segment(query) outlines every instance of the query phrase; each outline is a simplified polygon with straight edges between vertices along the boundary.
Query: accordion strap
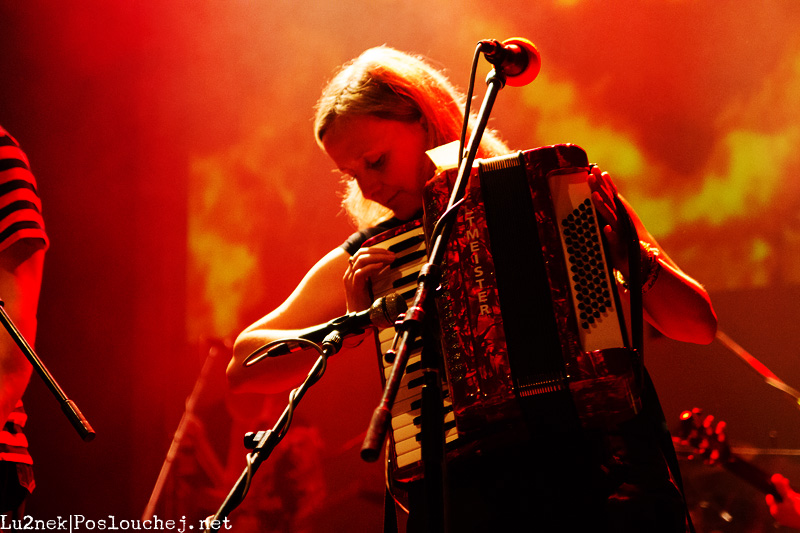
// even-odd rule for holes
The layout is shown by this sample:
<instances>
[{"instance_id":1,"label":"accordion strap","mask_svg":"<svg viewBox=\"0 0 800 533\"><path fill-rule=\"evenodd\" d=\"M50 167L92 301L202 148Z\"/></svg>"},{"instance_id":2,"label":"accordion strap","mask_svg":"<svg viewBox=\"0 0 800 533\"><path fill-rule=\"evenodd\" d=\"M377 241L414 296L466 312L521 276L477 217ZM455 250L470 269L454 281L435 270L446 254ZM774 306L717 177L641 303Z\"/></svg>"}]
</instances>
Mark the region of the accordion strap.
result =
<instances>
[{"instance_id":1,"label":"accordion strap","mask_svg":"<svg viewBox=\"0 0 800 533\"><path fill-rule=\"evenodd\" d=\"M637 384L640 391L644 385L644 373L643 331L644 327L641 270L640 242L637 231L629 213L618 196L614 196L615 206L620 220L627 228L629 239L627 244L628 252L629 277L628 281L630 302L631 337L632 348L638 356L636 363L636 370Z\"/></svg>"},{"instance_id":2,"label":"accordion strap","mask_svg":"<svg viewBox=\"0 0 800 533\"><path fill-rule=\"evenodd\" d=\"M616 208L622 222L628 226L628 234L630 238L628 243L629 271L628 282L629 288L631 315L631 340L634 350L639 356L637 367L637 377L639 381L644 414L653 425L658 439L658 443L674 481L684 499L685 514L688 527L691 533L696 533L685 499L685 492L676 452L667 425L665 416L653 382L643 363L643 328L644 330L640 244L637 232L629 213L619 198L615 197Z\"/></svg>"}]
</instances>

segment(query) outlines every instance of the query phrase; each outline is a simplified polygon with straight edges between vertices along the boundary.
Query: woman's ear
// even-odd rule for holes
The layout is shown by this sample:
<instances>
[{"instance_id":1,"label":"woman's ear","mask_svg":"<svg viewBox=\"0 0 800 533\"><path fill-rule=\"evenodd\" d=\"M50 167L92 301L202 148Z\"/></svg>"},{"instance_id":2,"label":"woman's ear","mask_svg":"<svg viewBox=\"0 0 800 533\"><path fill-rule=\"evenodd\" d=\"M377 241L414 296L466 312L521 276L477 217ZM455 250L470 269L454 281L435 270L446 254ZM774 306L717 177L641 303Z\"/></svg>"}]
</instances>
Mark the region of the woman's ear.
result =
<instances>
[{"instance_id":1,"label":"woman's ear","mask_svg":"<svg viewBox=\"0 0 800 533\"><path fill-rule=\"evenodd\" d=\"M428 127L428 123L427 119L423 116L422 115L419 119L419 122L422 127L425 130L423 131L429 132Z\"/></svg>"}]
</instances>

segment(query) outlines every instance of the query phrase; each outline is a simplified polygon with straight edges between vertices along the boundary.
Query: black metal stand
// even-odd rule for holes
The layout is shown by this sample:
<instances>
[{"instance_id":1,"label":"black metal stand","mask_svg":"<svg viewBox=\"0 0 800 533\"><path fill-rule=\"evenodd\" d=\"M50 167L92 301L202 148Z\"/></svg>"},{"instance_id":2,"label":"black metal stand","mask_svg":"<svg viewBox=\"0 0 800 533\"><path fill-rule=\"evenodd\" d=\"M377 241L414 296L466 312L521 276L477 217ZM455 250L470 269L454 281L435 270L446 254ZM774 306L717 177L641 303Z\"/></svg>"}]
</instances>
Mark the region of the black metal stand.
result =
<instances>
[{"instance_id":1,"label":"black metal stand","mask_svg":"<svg viewBox=\"0 0 800 533\"><path fill-rule=\"evenodd\" d=\"M792 400L795 407L800 408L800 391L789 385L776 375L769 368L724 332L721 330L717 330L716 339L762 377L766 384L775 388L788 395Z\"/></svg>"},{"instance_id":2,"label":"black metal stand","mask_svg":"<svg viewBox=\"0 0 800 533\"><path fill-rule=\"evenodd\" d=\"M342 345L342 337L338 331L334 331L327 335L320 345L304 339L283 339L275 342L278 344L290 341L304 343L316 349L320 355L300 387L293 389L290 394L289 403L272 429L255 433L246 437L251 444L252 451L246 457L247 465L221 506L214 515L206 519L206 533L217 532L223 525L227 525L228 517L232 511L242 503L249 489L252 479L260 465L268 458L277 445L287 433L291 422L294 410L310 387L319 381L324 373L327 365L327 358L340 350Z\"/></svg>"},{"instance_id":3,"label":"black metal stand","mask_svg":"<svg viewBox=\"0 0 800 533\"><path fill-rule=\"evenodd\" d=\"M6 312L4 306L4 302L0 299L0 320L9 334L58 401L65 415L84 441L91 441L96 435L94 430L73 401L67 398L65 394L28 342L14 324Z\"/></svg>"},{"instance_id":4,"label":"black metal stand","mask_svg":"<svg viewBox=\"0 0 800 533\"><path fill-rule=\"evenodd\" d=\"M429 297L439 285L441 278L441 265L455 220L455 216L465 193L470 173L497 94L505 85L505 76L493 70L487 78L488 89L466 149L467 153L461 162L447 209L435 226L431 236L432 246L429 253L429 261L421 269L414 301L398 328L399 341L397 345L396 356L379 405L374 411L361 452L362 458L367 461L377 460L386 438L391 418L391 412L408 360L408 345L423 330L423 323L432 301ZM422 437L421 444L424 474L424 492L426 496L425 522L429 532L447 531L444 491L446 485L445 480L443 443L441 388L438 361L431 361L430 350L423 350L424 382L422 393Z\"/></svg>"}]
</instances>

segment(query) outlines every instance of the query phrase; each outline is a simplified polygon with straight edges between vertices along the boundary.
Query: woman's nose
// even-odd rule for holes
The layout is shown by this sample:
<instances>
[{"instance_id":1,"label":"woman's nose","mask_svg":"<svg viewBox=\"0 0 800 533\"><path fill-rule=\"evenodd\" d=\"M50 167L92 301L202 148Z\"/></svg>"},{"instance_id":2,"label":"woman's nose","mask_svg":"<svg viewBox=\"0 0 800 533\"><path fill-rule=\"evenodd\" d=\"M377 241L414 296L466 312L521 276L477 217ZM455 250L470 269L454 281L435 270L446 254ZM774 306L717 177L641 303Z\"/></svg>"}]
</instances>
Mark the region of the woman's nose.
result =
<instances>
[{"instance_id":1,"label":"woman's nose","mask_svg":"<svg viewBox=\"0 0 800 533\"><path fill-rule=\"evenodd\" d=\"M373 176L370 176L369 173L364 173L358 177L357 181L363 195L366 199L374 201L381 188L380 180Z\"/></svg>"}]
</instances>

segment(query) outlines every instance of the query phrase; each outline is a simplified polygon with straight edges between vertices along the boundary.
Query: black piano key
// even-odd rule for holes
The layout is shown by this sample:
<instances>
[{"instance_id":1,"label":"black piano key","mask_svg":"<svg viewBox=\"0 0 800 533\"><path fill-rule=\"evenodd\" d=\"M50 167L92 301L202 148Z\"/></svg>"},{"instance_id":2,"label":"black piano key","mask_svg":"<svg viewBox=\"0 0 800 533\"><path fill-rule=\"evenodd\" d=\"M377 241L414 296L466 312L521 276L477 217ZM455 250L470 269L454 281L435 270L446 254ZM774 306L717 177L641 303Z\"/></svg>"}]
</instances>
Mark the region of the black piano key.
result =
<instances>
[{"instance_id":1,"label":"black piano key","mask_svg":"<svg viewBox=\"0 0 800 533\"><path fill-rule=\"evenodd\" d=\"M405 276L399 278L392 283L393 288L400 287L416 281L419 276L419 271L415 271Z\"/></svg>"},{"instance_id":2,"label":"black piano key","mask_svg":"<svg viewBox=\"0 0 800 533\"><path fill-rule=\"evenodd\" d=\"M419 260L427 257L425 249L412 252L403 256L397 257L394 262L390 265L389 269L395 269L407 264L415 262Z\"/></svg>"},{"instance_id":3,"label":"black piano key","mask_svg":"<svg viewBox=\"0 0 800 533\"><path fill-rule=\"evenodd\" d=\"M424 241L424 235L420 234L409 238L391 245L388 248L388 250L397 253L406 250L415 246Z\"/></svg>"}]
</instances>

